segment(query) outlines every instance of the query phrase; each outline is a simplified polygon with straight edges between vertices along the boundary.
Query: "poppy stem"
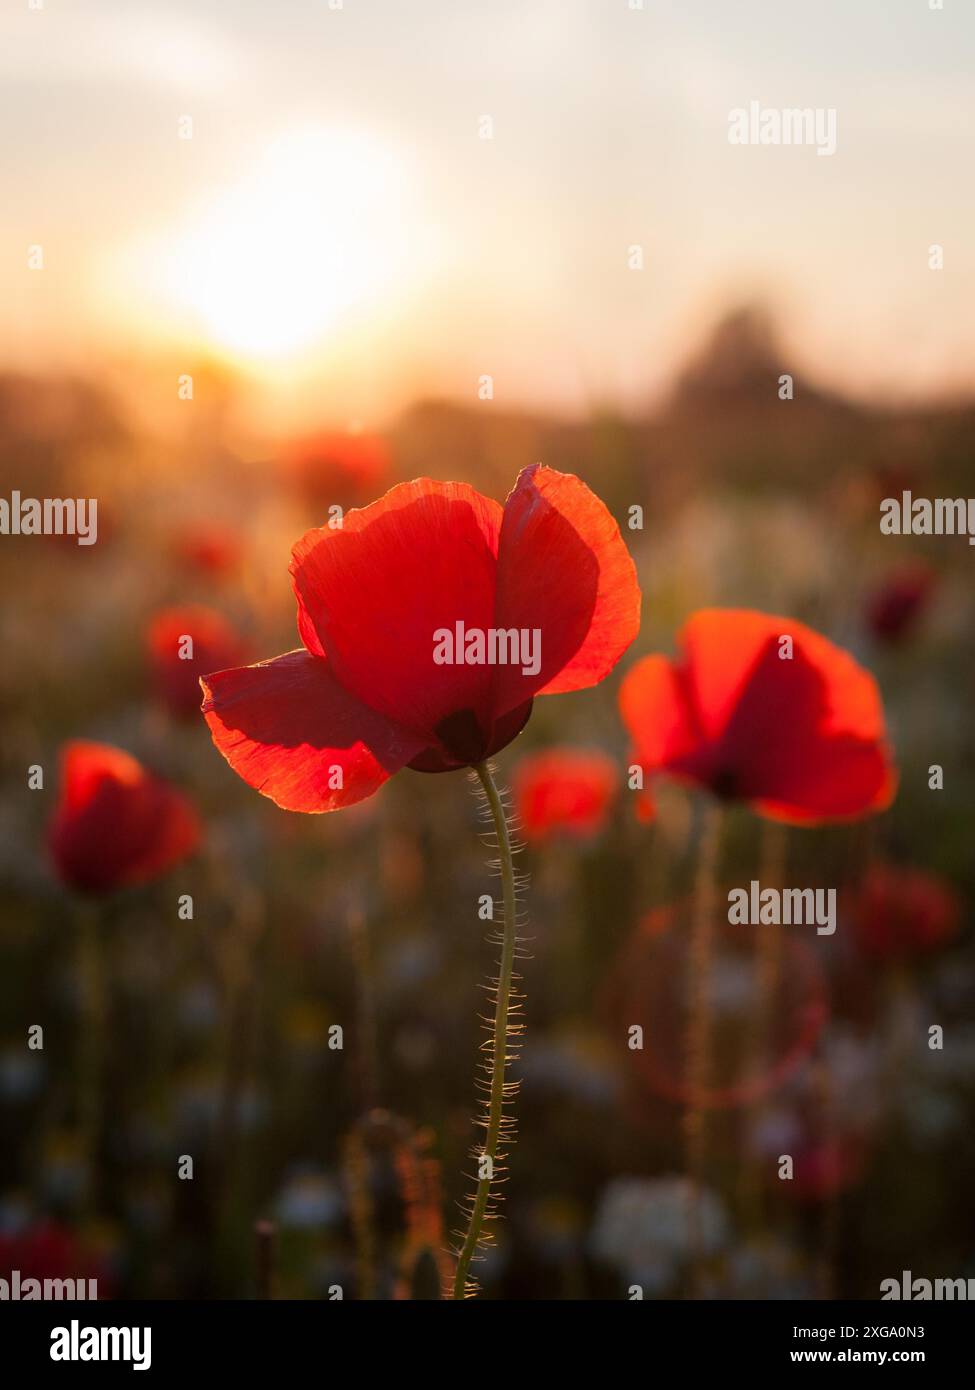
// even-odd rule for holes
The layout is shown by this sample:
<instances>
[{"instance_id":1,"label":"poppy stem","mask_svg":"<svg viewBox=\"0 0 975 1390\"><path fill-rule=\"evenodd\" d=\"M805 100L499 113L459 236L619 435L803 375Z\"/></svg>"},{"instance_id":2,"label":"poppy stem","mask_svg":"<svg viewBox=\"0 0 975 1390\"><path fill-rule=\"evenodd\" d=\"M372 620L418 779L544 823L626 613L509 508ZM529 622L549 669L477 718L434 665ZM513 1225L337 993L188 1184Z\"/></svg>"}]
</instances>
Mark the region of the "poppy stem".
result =
<instances>
[{"instance_id":1,"label":"poppy stem","mask_svg":"<svg viewBox=\"0 0 975 1390\"><path fill-rule=\"evenodd\" d=\"M81 1156L84 1171L82 1204L85 1214L90 1216L97 1208L98 1172L101 1118L101 1103L106 1003L102 953L97 909L88 901L80 906L78 925L78 968L80 995L81 1033L79 1052L79 1121Z\"/></svg>"},{"instance_id":2,"label":"poppy stem","mask_svg":"<svg viewBox=\"0 0 975 1390\"><path fill-rule=\"evenodd\" d=\"M750 1046L750 1057L745 1061L752 1066L756 1080L769 1072L773 1062L775 1011L781 982L783 939L781 924L758 924L754 968L756 1002ZM744 1151L740 1175L739 1193L743 1211L761 1227L765 1214L762 1207L766 1205L759 1168L748 1160L748 1144L751 1133L758 1125L767 1108L765 1098L761 1094L745 1108L741 1132ZM758 877L762 886L783 889L787 860L787 826L781 822L762 820Z\"/></svg>"},{"instance_id":3,"label":"poppy stem","mask_svg":"<svg viewBox=\"0 0 975 1390\"><path fill-rule=\"evenodd\" d=\"M688 1189L690 1250L692 1265L692 1293L700 1295L701 1264L704 1252L704 1234L702 1229L701 1194L707 1155L707 1114L705 1102L711 1079L712 1041L711 980L715 918L715 891L721 820L721 804L709 800L703 807L690 937L690 1005L686 1044L688 1084L688 1103L684 1116L684 1132Z\"/></svg>"},{"instance_id":4,"label":"poppy stem","mask_svg":"<svg viewBox=\"0 0 975 1390\"><path fill-rule=\"evenodd\" d=\"M468 1285L468 1271L478 1246L487 1239L482 1233L497 1172L499 1151L510 1138L511 1118L504 1114L504 1105L513 1099L515 1086L506 1084L509 1040L521 1032L521 1024L510 1025L509 1018L512 996L513 965L516 951L517 905L513 850L505 809L489 764L483 762L473 766L487 800L497 837L503 893L503 928L499 971L495 994L495 1014L491 1040L482 1046L488 1053L486 1067L490 1079L485 1142L478 1152L478 1182L466 1235L459 1253L453 1288L453 1299L464 1299L475 1291Z\"/></svg>"}]
</instances>

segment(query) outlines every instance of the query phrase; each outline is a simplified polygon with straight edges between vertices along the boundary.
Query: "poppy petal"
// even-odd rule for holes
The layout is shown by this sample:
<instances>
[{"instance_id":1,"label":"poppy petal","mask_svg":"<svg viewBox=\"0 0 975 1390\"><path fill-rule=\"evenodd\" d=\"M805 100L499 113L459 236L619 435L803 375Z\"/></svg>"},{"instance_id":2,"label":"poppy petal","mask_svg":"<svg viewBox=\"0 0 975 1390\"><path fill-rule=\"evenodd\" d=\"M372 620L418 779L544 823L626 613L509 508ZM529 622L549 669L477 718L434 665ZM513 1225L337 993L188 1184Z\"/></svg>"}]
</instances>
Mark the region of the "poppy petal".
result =
<instances>
[{"instance_id":1,"label":"poppy petal","mask_svg":"<svg viewBox=\"0 0 975 1390\"><path fill-rule=\"evenodd\" d=\"M818 722L823 733L844 733L868 740L884 736L883 706L874 678L848 654L799 621L753 611L712 609L699 611L685 625L680 637L694 706L704 736L715 739L724 731L732 715L739 717L747 687L760 692L764 703L769 704L769 682L785 677L787 690L789 675L799 664L815 670L819 678ZM793 657L778 654L788 650L781 640L790 638Z\"/></svg>"},{"instance_id":2,"label":"poppy petal","mask_svg":"<svg viewBox=\"0 0 975 1390\"><path fill-rule=\"evenodd\" d=\"M663 655L651 655L637 662L627 673L620 687L619 698L621 713L638 749L639 760L649 769L659 768L689 757L696 747L698 735L691 722L691 713L677 668Z\"/></svg>"},{"instance_id":3,"label":"poppy petal","mask_svg":"<svg viewBox=\"0 0 975 1390\"><path fill-rule=\"evenodd\" d=\"M486 748L493 720L490 669L487 665L435 660L439 632L455 633L457 622L482 631L492 627L501 507L464 484L421 479L394 487L375 504L346 513L341 529L322 528L308 532L294 547L290 569L299 606L299 629L309 652L326 657L336 680L368 707L421 735L423 747L450 744L451 730L444 722L462 715L482 733Z\"/></svg>"},{"instance_id":4,"label":"poppy petal","mask_svg":"<svg viewBox=\"0 0 975 1390\"><path fill-rule=\"evenodd\" d=\"M580 479L540 465L524 469L506 502L499 546L496 621L499 628L536 630L540 636L539 671L525 675L522 664L498 668L495 698L500 713L532 695L561 693L593 686L607 675L638 633L641 597L634 564L611 513Z\"/></svg>"},{"instance_id":5,"label":"poppy petal","mask_svg":"<svg viewBox=\"0 0 975 1390\"><path fill-rule=\"evenodd\" d=\"M362 703L335 679L326 662L300 649L266 662L221 672L203 678L204 711L215 745L238 775L285 810L326 813L368 797L422 749L422 741Z\"/></svg>"},{"instance_id":6,"label":"poppy petal","mask_svg":"<svg viewBox=\"0 0 975 1390\"><path fill-rule=\"evenodd\" d=\"M813 741L805 748L797 746L794 762L782 779L783 786L777 791L772 776L767 777L762 796L754 798L752 805L765 816L798 824L814 824L829 820L853 819L866 813L883 811L891 804L897 788L897 776L882 746L856 739L842 738Z\"/></svg>"}]
</instances>

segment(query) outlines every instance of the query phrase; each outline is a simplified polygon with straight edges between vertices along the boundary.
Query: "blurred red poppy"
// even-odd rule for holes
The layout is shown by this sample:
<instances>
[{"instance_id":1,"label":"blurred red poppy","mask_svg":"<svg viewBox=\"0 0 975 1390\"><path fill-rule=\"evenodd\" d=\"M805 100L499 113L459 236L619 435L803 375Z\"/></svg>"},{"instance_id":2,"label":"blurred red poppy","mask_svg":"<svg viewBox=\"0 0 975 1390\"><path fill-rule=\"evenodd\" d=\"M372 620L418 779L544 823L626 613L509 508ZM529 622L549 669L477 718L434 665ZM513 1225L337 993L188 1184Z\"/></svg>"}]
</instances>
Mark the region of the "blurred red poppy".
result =
<instances>
[{"instance_id":1,"label":"blurred red poppy","mask_svg":"<svg viewBox=\"0 0 975 1390\"><path fill-rule=\"evenodd\" d=\"M859 1183L865 1171L866 1153L863 1141L854 1136L841 1135L817 1140L810 1140L793 1154L793 1175L791 1180L779 1182L777 1169L774 1165L770 1171L775 1174L777 1189L799 1202L810 1203L824 1201L848 1191Z\"/></svg>"},{"instance_id":2,"label":"blurred red poppy","mask_svg":"<svg viewBox=\"0 0 975 1390\"><path fill-rule=\"evenodd\" d=\"M894 798L896 777L886 739L882 705L875 680L846 653L798 621L747 610L704 610L691 617L680 634L681 655L675 662L657 654L643 659L627 674L620 692L621 710L645 773L662 773L706 788L720 798L744 801L769 818L804 824L859 817L886 808Z\"/></svg>"},{"instance_id":3,"label":"blurred red poppy","mask_svg":"<svg viewBox=\"0 0 975 1390\"><path fill-rule=\"evenodd\" d=\"M59 875L68 886L88 893L103 893L153 880L192 852L201 840L200 824L194 808L179 791L146 770L134 757L112 746L86 741L71 741L62 750L60 795L49 830L49 847Z\"/></svg>"},{"instance_id":4,"label":"blurred red poppy","mask_svg":"<svg viewBox=\"0 0 975 1390\"><path fill-rule=\"evenodd\" d=\"M170 713L181 718L195 717L200 707L200 677L208 671L232 665L244 659L246 650L243 642L231 624L219 613L204 606L189 605L164 610L155 615L148 629L147 646L150 665L157 692Z\"/></svg>"},{"instance_id":5,"label":"blurred red poppy","mask_svg":"<svg viewBox=\"0 0 975 1390\"><path fill-rule=\"evenodd\" d=\"M282 463L285 474L304 496L317 503L332 503L359 502L374 494L388 479L391 469L390 451L384 439L374 434L333 431L319 433L292 441L282 452Z\"/></svg>"},{"instance_id":6,"label":"blurred red poppy","mask_svg":"<svg viewBox=\"0 0 975 1390\"><path fill-rule=\"evenodd\" d=\"M619 772L613 759L603 752L568 748L554 748L522 759L515 770L513 784L515 809L524 835L530 840L542 840L560 831L577 838L586 838L597 834L605 824L619 785Z\"/></svg>"},{"instance_id":7,"label":"blurred red poppy","mask_svg":"<svg viewBox=\"0 0 975 1390\"><path fill-rule=\"evenodd\" d=\"M854 896L852 914L858 944L866 955L882 960L904 960L929 953L947 944L958 934L961 918L961 902L952 887L937 876L915 868L879 863L871 866Z\"/></svg>"},{"instance_id":8,"label":"blurred red poppy","mask_svg":"<svg viewBox=\"0 0 975 1390\"><path fill-rule=\"evenodd\" d=\"M214 523L201 523L184 529L174 540L173 549L177 559L207 577L220 578L232 573L240 566L243 548L242 539L239 532L231 526Z\"/></svg>"},{"instance_id":9,"label":"blurred red poppy","mask_svg":"<svg viewBox=\"0 0 975 1390\"><path fill-rule=\"evenodd\" d=\"M203 710L217 747L240 776L285 809L312 812L330 811L367 797L402 766L434 773L474 765L500 750L518 734L530 715L534 696L587 688L605 677L634 638L639 624L640 593L632 560L611 514L579 479L535 465L522 473L503 507L464 484L421 479L396 486L375 504L347 513L342 527L311 530L295 545L290 566L304 648L253 666L205 677ZM459 636L452 659L440 643L454 634L520 633L520 661L473 659Z\"/></svg>"},{"instance_id":10,"label":"blurred red poppy","mask_svg":"<svg viewBox=\"0 0 975 1390\"><path fill-rule=\"evenodd\" d=\"M878 640L893 643L901 642L910 635L930 601L934 585L934 572L922 562L913 562L890 573L868 599L866 615L868 627Z\"/></svg>"}]
</instances>

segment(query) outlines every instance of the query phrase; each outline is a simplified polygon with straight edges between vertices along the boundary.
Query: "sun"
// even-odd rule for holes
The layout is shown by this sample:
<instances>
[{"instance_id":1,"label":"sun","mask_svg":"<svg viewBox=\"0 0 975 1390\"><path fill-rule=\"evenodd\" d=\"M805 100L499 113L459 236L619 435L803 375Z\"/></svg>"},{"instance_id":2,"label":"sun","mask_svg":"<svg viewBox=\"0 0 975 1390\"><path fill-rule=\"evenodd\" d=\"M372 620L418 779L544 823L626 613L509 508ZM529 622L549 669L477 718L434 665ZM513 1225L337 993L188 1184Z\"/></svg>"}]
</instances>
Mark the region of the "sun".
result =
<instances>
[{"instance_id":1,"label":"sun","mask_svg":"<svg viewBox=\"0 0 975 1390\"><path fill-rule=\"evenodd\" d=\"M403 269L402 213L407 184L403 166L390 150L367 135L341 130L311 130L282 137L269 147L241 183L220 192L190 214L156 249L154 287L199 341L243 359L283 358L301 353L326 340L342 319L379 303Z\"/></svg>"}]
</instances>

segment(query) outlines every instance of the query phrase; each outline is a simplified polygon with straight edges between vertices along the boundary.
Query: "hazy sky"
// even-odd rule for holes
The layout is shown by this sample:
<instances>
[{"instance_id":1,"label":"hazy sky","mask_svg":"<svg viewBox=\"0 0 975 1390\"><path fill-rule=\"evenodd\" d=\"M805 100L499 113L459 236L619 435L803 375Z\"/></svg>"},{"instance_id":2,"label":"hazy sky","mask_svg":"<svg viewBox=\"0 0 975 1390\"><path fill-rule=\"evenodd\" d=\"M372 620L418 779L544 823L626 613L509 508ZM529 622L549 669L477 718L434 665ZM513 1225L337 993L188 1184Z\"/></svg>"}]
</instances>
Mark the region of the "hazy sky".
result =
<instances>
[{"instance_id":1,"label":"hazy sky","mask_svg":"<svg viewBox=\"0 0 975 1390\"><path fill-rule=\"evenodd\" d=\"M326 402L371 419L419 389L474 398L480 374L494 376L496 400L586 410L595 399L635 405L666 382L688 347L727 302L764 293L778 305L793 358L846 390L923 393L975 384L973 204L975 200L975 3L951 0L933 12L927 0L643 0L491 0L286 0L42 0L5 0L0 16L0 127L3 131L0 302L4 359L19 364L91 360L100 349L125 359L163 347L191 356L202 343L239 361L284 398L315 388ZM728 112L754 99L766 107L835 107L838 150L728 144ZM944 245L945 270L928 269L930 244ZM643 246L644 270L627 268L628 247ZM44 270L28 270L28 247L42 246ZM192 117L192 139L178 138L184 116ZM478 138L489 115L494 138Z\"/></svg>"}]
</instances>

